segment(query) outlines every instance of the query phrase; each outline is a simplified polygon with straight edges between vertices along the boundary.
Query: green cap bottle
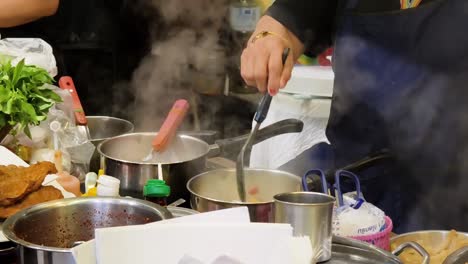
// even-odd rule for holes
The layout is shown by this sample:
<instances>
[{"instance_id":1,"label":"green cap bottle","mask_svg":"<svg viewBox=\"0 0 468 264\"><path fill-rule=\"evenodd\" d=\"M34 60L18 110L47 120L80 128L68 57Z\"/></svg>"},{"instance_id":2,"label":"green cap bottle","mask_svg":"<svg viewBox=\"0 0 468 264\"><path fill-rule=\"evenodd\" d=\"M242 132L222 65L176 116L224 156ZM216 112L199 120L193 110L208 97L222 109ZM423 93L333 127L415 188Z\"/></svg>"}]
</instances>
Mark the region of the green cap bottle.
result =
<instances>
[{"instance_id":1,"label":"green cap bottle","mask_svg":"<svg viewBox=\"0 0 468 264\"><path fill-rule=\"evenodd\" d=\"M148 180L143 190L143 195L146 197L168 197L170 194L170 186L168 186L164 180L163 180L152 179Z\"/></svg>"}]
</instances>

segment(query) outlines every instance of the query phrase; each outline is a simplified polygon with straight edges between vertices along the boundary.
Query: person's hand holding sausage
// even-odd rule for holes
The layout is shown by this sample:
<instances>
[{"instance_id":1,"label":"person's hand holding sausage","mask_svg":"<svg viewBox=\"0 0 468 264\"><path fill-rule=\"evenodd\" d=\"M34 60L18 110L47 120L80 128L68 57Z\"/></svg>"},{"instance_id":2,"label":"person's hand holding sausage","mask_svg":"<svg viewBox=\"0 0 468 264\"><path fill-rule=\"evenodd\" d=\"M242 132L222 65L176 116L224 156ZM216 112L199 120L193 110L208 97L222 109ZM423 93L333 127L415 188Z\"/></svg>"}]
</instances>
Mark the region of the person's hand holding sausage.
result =
<instances>
[{"instance_id":1,"label":"person's hand holding sausage","mask_svg":"<svg viewBox=\"0 0 468 264\"><path fill-rule=\"evenodd\" d=\"M260 19L257 25L255 32L253 33L244 50L241 57L241 74L247 85L257 87L261 93L268 91L272 95L276 95L279 89L284 88L287 82L289 81L294 63L303 50L303 46L299 39L280 23L271 17L265 16ZM289 55L286 60L285 65L282 64L282 55L285 48L290 48Z\"/></svg>"}]
</instances>

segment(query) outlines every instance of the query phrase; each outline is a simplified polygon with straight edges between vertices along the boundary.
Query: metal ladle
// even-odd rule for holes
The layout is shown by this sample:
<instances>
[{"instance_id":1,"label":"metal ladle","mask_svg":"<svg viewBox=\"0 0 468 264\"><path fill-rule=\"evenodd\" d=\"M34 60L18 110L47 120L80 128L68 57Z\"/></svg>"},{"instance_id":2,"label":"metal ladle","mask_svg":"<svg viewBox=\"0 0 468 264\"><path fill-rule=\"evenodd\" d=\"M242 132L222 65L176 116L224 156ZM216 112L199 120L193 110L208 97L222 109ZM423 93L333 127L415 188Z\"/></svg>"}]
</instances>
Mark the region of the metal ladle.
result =
<instances>
[{"instance_id":1,"label":"metal ladle","mask_svg":"<svg viewBox=\"0 0 468 264\"><path fill-rule=\"evenodd\" d=\"M254 138L262 122L265 120L271 104L272 97L267 91L262 98L259 104L255 114L254 119L256 123L248 138L246 142L242 148L238 156L236 166L236 174L237 186L239 197L242 202L246 201L245 181L244 164L244 157L246 151L250 152ZM284 67L284 65L289 54L290 49L286 48L283 52L282 57L282 63Z\"/></svg>"}]
</instances>

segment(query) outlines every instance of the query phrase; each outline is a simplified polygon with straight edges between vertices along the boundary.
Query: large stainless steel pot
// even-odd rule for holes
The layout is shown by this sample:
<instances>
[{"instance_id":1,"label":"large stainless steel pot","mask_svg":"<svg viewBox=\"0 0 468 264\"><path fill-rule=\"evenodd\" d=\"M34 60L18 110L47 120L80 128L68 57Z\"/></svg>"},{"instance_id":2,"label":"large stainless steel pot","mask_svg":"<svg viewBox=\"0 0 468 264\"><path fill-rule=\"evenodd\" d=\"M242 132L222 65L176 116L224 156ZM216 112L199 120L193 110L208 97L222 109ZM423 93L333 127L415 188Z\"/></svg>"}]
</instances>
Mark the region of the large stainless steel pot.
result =
<instances>
[{"instance_id":1,"label":"large stainless steel pot","mask_svg":"<svg viewBox=\"0 0 468 264\"><path fill-rule=\"evenodd\" d=\"M129 195L135 197L141 197L143 188L148 179L158 178L158 164L162 164L162 168L163 178L171 188L171 195L168 202L172 202L177 199L182 198L186 200L190 200L190 193L186 190L186 185L189 179L202 172L206 171L206 159L217 156L221 153L227 152L226 149L240 149L247 138L247 135L235 138L216 141L216 144L210 145L204 141L188 135L180 135L176 136L170 147L162 153L157 153L150 162L143 161L152 148L151 143L157 133L135 133L118 136L104 141L98 146L98 151L101 156L101 166L105 171L106 174L119 178L121 182L120 189L121 195ZM254 144L279 134L298 132L302 131L303 123L298 120L291 119L281 121L259 130Z\"/></svg>"},{"instance_id":2,"label":"large stainless steel pot","mask_svg":"<svg viewBox=\"0 0 468 264\"><path fill-rule=\"evenodd\" d=\"M90 133L91 139L90 141L97 147L100 143L106 139L125 134L132 133L134 129L134 125L129 121L122 119L113 117L105 116L87 116L88 125ZM99 170L100 162L100 158L99 154L96 150L91 158L90 165L90 171L96 172Z\"/></svg>"},{"instance_id":3,"label":"large stainless steel pot","mask_svg":"<svg viewBox=\"0 0 468 264\"><path fill-rule=\"evenodd\" d=\"M283 193L301 191L301 177L282 171L263 169L253 169L245 168L245 178L246 190L252 190L257 189L258 193L253 196L247 194L247 202L241 202L237 190L236 173L235 169L219 169L203 173L192 178L187 184L187 188L191 194L191 204L192 208L198 211L203 212L211 211L241 206L247 206L249 210L251 221L258 222L274 222L274 201L273 197L277 194Z\"/></svg>"},{"instance_id":4,"label":"large stainless steel pot","mask_svg":"<svg viewBox=\"0 0 468 264\"><path fill-rule=\"evenodd\" d=\"M409 242L413 243L417 243L423 248L427 248L436 249L441 248L442 245L447 245L450 231L440 230L427 230L423 231L419 231L401 234L391 238L391 246L392 250L394 250L403 244ZM468 248L464 247L459 248L461 249L450 253L445 260L442 260L443 264L449 264L466 263L468 260ZM468 239L468 233L462 232L457 232L457 237L464 238ZM431 263L433 261L440 262L441 260L431 259Z\"/></svg>"},{"instance_id":5,"label":"large stainless steel pot","mask_svg":"<svg viewBox=\"0 0 468 264\"><path fill-rule=\"evenodd\" d=\"M3 225L3 232L8 239L18 244L18 250L20 263L29 264L41 263L48 264L61 264L74 263L70 248L82 241L87 241L93 238L95 228L143 224L171 218L171 213L166 209L155 204L140 200L129 198L72 198L53 201L37 205L21 211L6 220Z\"/></svg>"}]
</instances>

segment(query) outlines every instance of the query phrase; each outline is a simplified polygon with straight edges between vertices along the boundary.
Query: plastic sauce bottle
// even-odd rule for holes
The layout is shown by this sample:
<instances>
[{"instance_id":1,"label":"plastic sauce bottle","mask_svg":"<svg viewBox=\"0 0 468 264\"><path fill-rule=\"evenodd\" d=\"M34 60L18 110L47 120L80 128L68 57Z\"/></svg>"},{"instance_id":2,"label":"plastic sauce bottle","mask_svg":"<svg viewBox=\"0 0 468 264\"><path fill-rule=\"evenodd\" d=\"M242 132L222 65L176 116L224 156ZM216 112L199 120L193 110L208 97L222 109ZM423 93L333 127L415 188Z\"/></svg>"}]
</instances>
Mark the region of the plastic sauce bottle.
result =
<instances>
[{"instance_id":1,"label":"plastic sauce bottle","mask_svg":"<svg viewBox=\"0 0 468 264\"><path fill-rule=\"evenodd\" d=\"M98 183L97 188L97 196L106 196L117 197L119 196L120 180L114 177L106 175L102 175L98 177L97 182Z\"/></svg>"},{"instance_id":2,"label":"plastic sauce bottle","mask_svg":"<svg viewBox=\"0 0 468 264\"><path fill-rule=\"evenodd\" d=\"M166 182L163 180L152 179L147 181L146 185L144 186L143 193L145 200L155 203L162 206L167 206L167 199L170 194L170 186L166 185Z\"/></svg>"},{"instance_id":3,"label":"plastic sauce bottle","mask_svg":"<svg viewBox=\"0 0 468 264\"><path fill-rule=\"evenodd\" d=\"M78 178L64 171L61 172L56 174L58 175L57 182L68 192L73 193L76 197L80 197L81 196L80 187L80 182Z\"/></svg>"}]
</instances>

